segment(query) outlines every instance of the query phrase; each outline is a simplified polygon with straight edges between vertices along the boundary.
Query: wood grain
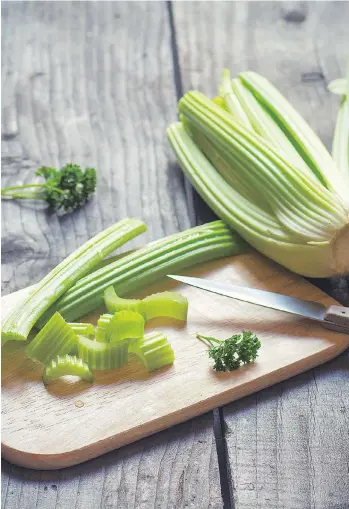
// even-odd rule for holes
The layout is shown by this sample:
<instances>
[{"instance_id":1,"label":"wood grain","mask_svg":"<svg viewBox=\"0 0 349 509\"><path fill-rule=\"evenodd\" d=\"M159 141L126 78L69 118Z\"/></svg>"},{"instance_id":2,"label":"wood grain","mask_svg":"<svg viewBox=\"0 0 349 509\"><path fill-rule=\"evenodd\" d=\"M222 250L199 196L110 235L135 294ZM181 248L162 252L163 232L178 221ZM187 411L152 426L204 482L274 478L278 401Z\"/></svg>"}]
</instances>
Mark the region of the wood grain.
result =
<instances>
[{"instance_id":1,"label":"wood grain","mask_svg":"<svg viewBox=\"0 0 349 509\"><path fill-rule=\"evenodd\" d=\"M214 509L222 509L215 441L212 432L212 414L208 414L203 417L171 428L152 437L110 453L84 464L58 471L33 471L3 462L2 502L4 507L14 509L25 507L27 509L63 509L75 507L79 509L113 508L128 509L158 508L181 509L188 507Z\"/></svg>"},{"instance_id":2,"label":"wood grain","mask_svg":"<svg viewBox=\"0 0 349 509\"><path fill-rule=\"evenodd\" d=\"M230 468L231 502L235 509L310 509L345 509L349 508L348 385L348 352L329 364L233 404L224 407L223 413L228 462ZM329 149L339 102L326 88L330 81L345 74L347 57L349 50L347 31L349 15L349 4L344 2L175 2L173 6L181 74L184 89L197 88L211 95L216 94L222 68L227 67L235 74L242 70L254 70L269 78L285 95L318 133ZM316 281L345 305L349 305L348 278Z\"/></svg>"},{"instance_id":3,"label":"wood grain","mask_svg":"<svg viewBox=\"0 0 349 509\"><path fill-rule=\"evenodd\" d=\"M155 239L193 225L192 203L187 203L181 170L175 165L165 137L165 127L175 118L176 104L168 16L165 4L149 2L2 2L2 186L32 182L34 172L41 164L58 165L71 161L96 167L99 173L99 183L96 197L82 209L69 216L58 217L37 204L2 202L2 290L5 295L38 281L68 254L100 230L127 214L143 218L149 226L147 239ZM210 414L189 424L164 432L95 462L90 462L70 471L56 472L52 478L45 472L32 472L3 462L2 509L72 509L174 507L222 508L222 504L212 419ZM196 470L200 464L205 465L205 472Z\"/></svg>"},{"instance_id":4,"label":"wood grain","mask_svg":"<svg viewBox=\"0 0 349 509\"><path fill-rule=\"evenodd\" d=\"M58 382L46 388L42 383L42 366L34 363L24 356L24 345L8 343L3 349L2 380L2 451L4 456L14 463L32 468L54 469L76 464L132 442L252 393L331 359L342 352L349 344L349 336L324 329L320 324L277 311L203 292L195 288L168 281L147 289L146 294L175 288L188 297L189 305L187 324L169 323L159 320L149 323L150 328L160 327L174 348L176 359L174 365L148 375L140 363L133 361L118 371L96 372L94 384ZM283 293L330 305L333 300L299 277L290 273L256 253L217 260L191 270L190 274ZM215 373L210 366L207 354L207 345L195 339L195 333L224 338L243 329L247 323L263 342L258 361L233 373ZM21 299L22 291L3 298L2 307L5 314L16 304L16 297ZM96 323L98 316L89 315L88 319Z\"/></svg>"}]
</instances>

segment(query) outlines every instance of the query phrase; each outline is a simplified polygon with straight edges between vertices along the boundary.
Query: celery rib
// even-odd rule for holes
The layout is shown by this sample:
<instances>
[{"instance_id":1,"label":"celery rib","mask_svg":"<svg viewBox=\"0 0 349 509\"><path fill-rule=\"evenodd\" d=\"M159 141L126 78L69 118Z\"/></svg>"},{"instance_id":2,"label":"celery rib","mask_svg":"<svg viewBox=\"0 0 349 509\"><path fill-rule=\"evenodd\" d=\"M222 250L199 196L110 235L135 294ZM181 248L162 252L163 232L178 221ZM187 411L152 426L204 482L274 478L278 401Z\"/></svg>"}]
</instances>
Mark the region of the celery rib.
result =
<instances>
[{"instance_id":1,"label":"celery rib","mask_svg":"<svg viewBox=\"0 0 349 509\"><path fill-rule=\"evenodd\" d=\"M26 340L31 329L42 315L58 298L91 270L98 263L115 249L146 230L144 223L135 219L124 219L95 236L74 252L63 261L37 284L34 289L21 305L8 316L2 327L2 341L15 340Z\"/></svg>"},{"instance_id":2,"label":"celery rib","mask_svg":"<svg viewBox=\"0 0 349 509\"><path fill-rule=\"evenodd\" d=\"M239 74L239 78L249 90L251 90L254 96L260 100L274 116L297 150L319 180L324 185L340 198L343 204L347 207L349 202L347 194L343 188L343 182L337 169L328 151L307 123L301 116L272 84L267 80L256 73L248 71Z\"/></svg>"},{"instance_id":3,"label":"celery rib","mask_svg":"<svg viewBox=\"0 0 349 509\"><path fill-rule=\"evenodd\" d=\"M76 284L49 309L38 325L42 326L57 309L67 320L72 321L103 305L103 295L106 288L112 285L119 296L126 296L165 276L172 271L176 271L214 259L241 253L247 250L246 244L237 234L232 232L221 220L210 223L181 232L149 244L135 252L130 254L83 278Z\"/></svg>"}]
</instances>

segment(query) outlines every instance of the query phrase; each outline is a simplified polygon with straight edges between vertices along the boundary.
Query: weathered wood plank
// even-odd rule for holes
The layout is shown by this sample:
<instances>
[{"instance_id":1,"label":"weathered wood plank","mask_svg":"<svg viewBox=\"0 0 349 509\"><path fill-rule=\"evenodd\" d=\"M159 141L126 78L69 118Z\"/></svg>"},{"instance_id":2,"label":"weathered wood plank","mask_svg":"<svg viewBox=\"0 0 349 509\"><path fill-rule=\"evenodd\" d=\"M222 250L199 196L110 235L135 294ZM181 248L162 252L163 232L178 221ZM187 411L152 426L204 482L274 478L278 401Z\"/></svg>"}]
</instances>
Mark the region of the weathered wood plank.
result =
<instances>
[{"instance_id":1,"label":"weathered wood plank","mask_svg":"<svg viewBox=\"0 0 349 509\"><path fill-rule=\"evenodd\" d=\"M96 167L99 172L99 184L96 198L75 214L60 218L42 211L36 206L9 202L3 203L3 263L4 291L8 292L37 280L85 239L118 219L127 215L144 218L150 229L143 240L156 238L190 226L190 221L182 183L183 179L178 168L171 165L170 153L165 134L166 125L175 114L176 100L174 91L167 8L150 4L106 3L102 4L61 2L47 3L9 3L3 5L3 103L4 109L3 152L3 185L33 181L33 171L41 164L60 165L70 160ZM14 273L12 262L14 252L19 265Z\"/></svg>"},{"instance_id":2,"label":"weathered wood plank","mask_svg":"<svg viewBox=\"0 0 349 509\"><path fill-rule=\"evenodd\" d=\"M184 229L194 223L186 199L182 176L172 157L165 135L166 126L175 116L176 106L168 14L165 3L129 2L3 2L3 52L2 65L3 87L3 106L2 155L3 185L31 182L36 168L41 165L61 165L71 160L85 166L94 166L100 171L97 196L79 212L62 217L51 214L37 204L2 202L2 260L3 292L8 293L39 280L45 273L90 236L125 215L144 218L150 229L139 243ZM221 508L222 504L211 414L91 462L59 473L33 472L4 463L2 509L72 509L176 507Z\"/></svg>"},{"instance_id":3,"label":"weathered wood plank","mask_svg":"<svg viewBox=\"0 0 349 509\"><path fill-rule=\"evenodd\" d=\"M4 461L4 475L9 477L9 482L3 498L5 508L48 509L65 509L75 507L80 509L113 508L160 508L179 509L187 507L198 508L222 509L222 504L219 485L215 443L211 433L212 423L211 413L202 417L172 428L156 435L150 440L144 440L81 465L60 471L36 472L13 466Z\"/></svg>"},{"instance_id":4,"label":"weathered wood plank","mask_svg":"<svg viewBox=\"0 0 349 509\"><path fill-rule=\"evenodd\" d=\"M226 430L225 436L233 483L232 489L236 508L261 508L266 509L279 508L302 509L315 508L344 509L348 508L349 492L349 436L348 432L349 414L349 357L348 353L323 366L224 408L224 415Z\"/></svg>"},{"instance_id":5,"label":"weathered wood plank","mask_svg":"<svg viewBox=\"0 0 349 509\"><path fill-rule=\"evenodd\" d=\"M294 509L347 509L349 500L348 385L348 353L329 364L224 408L223 413L233 501L236 509L269 509L273 508ZM173 4L180 67L184 90L197 88L212 96L216 94L222 68L227 67L235 74L242 70L254 70L266 76L281 90L305 117L329 147L339 101L325 89L329 81L345 74L348 49L347 31L349 15L349 4L340 2L182 2ZM321 285L344 304L349 304L348 284L344 277Z\"/></svg>"}]
</instances>

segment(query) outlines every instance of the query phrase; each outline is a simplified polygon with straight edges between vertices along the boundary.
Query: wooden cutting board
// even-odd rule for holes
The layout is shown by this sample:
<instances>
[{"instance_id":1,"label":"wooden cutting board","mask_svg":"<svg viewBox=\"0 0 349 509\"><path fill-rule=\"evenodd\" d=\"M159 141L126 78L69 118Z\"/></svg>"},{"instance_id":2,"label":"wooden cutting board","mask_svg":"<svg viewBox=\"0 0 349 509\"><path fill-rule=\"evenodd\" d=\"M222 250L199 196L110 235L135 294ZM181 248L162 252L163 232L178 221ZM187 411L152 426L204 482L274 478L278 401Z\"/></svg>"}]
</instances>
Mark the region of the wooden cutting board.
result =
<instances>
[{"instance_id":1,"label":"wooden cutting board","mask_svg":"<svg viewBox=\"0 0 349 509\"><path fill-rule=\"evenodd\" d=\"M150 288L139 296L167 289L175 289L186 295L189 301L188 323L184 325L166 320L154 320L147 329L158 328L167 335L174 348L176 357L175 363L149 375L136 359L120 370L96 373L94 386L85 382L57 381L46 389L41 380L42 368L25 357L24 352L25 345L13 342L5 344L2 353L2 452L4 457L14 463L36 469L55 469L79 463L92 458L252 393L325 362L339 354L349 346L349 336L324 329L320 324L283 313L208 293L169 280ZM336 302L307 282L256 253L223 259L182 273L189 275L211 278L299 297L330 305ZM206 346L195 338L195 332L225 338L244 329L253 330L263 342L258 361L231 373L215 373L212 369ZM26 289L2 298L3 316L27 293ZM96 322L96 315L89 318Z\"/></svg>"}]
</instances>

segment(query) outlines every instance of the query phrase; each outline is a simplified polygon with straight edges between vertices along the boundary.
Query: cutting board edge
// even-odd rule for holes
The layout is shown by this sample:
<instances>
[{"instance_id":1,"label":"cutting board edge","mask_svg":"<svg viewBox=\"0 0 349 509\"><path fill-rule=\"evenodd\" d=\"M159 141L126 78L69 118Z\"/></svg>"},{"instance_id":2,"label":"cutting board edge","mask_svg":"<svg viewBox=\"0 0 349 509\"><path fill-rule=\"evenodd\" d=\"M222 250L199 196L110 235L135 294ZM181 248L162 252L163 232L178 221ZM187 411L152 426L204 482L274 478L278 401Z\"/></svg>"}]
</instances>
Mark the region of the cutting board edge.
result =
<instances>
[{"instance_id":1,"label":"cutting board edge","mask_svg":"<svg viewBox=\"0 0 349 509\"><path fill-rule=\"evenodd\" d=\"M220 407L274 385L329 361L341 354L349 347L349 336L347 340L327 348L315 354L297 361L272 372L265 374L254 381L257 387L251 390L251 382L227 390L217 395L185 408L158 418L140 426L95 442L79 449L53 454L44 454L24 451L8 446L3 442L1 443L2 457L16 465L37 470L54 470L68 467L82 463L137 441L201 415Z\"/></svg>"}]
</instances>

